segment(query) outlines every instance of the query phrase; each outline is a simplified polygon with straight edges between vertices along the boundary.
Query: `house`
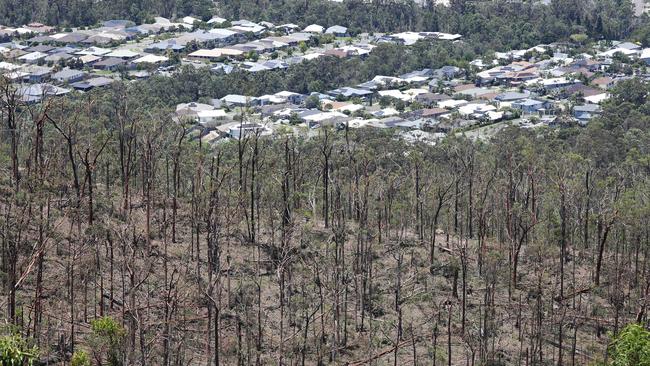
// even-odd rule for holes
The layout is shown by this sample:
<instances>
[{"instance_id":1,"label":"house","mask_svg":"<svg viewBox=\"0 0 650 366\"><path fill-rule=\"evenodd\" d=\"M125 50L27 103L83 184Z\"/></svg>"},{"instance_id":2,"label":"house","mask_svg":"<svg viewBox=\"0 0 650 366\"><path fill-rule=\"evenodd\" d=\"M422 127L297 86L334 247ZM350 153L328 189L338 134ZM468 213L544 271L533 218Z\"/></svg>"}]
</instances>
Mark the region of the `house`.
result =
<instances>
[{"instance_id":1,"label":"house","mask_svg":"<svg viewBox=\"0 0 650 366\"><path fill-rule=\"evenodd\" d=\"M584 104L586 105L581 105L573 107L573 117L577 120L580 125L585 125L594 117L600 115L602 111L600 106L596 104Z\"/></svg>"},{"instance_id":2,"label":"house","mask_svg":"<svg viewBox=\"0 0 650 366\"><path fill-rule=\"evenodd\" d=\"M200 21L201 20L194 17L188 16L181 18L181 21L185 24L191 25L191 26Z\"/></svg>"},{"instance_id":3,"label":"house","mask_svg":"<svg viewBox=\"0 0 650 366\"><path fill-rule=\"evenodd\" d=\"M637 51L641 50L641 46L635 43L629 42L622 42L615 46L620 49L624 49L633 51Z\"/></svg>"},{"instance_id":4,"label":"house","mask_svg":"<svg viewBox=\"0 0 650 366\"><path fill-rule=\"evenodd\" d=\"M170 39L148 45L144 51L153 53L162 52L169 50L176 52L179 52L185 49L185 45L177 43L176 39Z\"/></svg>"},{"instance_id":5,"label":"house","mask_svg":"<svg viewBox=\"0 0 650 366\"><path fill-rule=\"evenodd\" d=\"M23 56L18 57L18 61L19 60L26 63L32 63L32 64L36 63L40 60L43 59L48 56L46 53L35 51L37 52L33 52L22 55Z\"/></svg>"},{"instance_id":6,"label":"house","mask_svg":"<svg viewBox=\"0 0 650 366\"><path fill-rule=\"evenodd\" d=\"M75 56L69 54L64 52L61 52L57 53L51 54L44 58L44 61L50 63L56 63L69 60L75 57Z\"/></svg>"},{"instance_id":7,"label":"house","mask_svg":"<svg viewBox=\"0 0 650 366\"><path fill-rule=\"evenodd\" d=\"M565 88L572 85L582 83L576 79L572 79L564 77L559 77L561 78L538 79L531 80L525 83L530 86L539 85L544 89L548 91L561 88Z\"/></svg>"},{"instance_id":8,"label":"house","mask_svg":"<svg viewBox=\"0 0 650 366\"><path fill-rule=\"evenodd\" d=\"M94 64L102 59L101 57L92 55L85 55L87 56L83 56L79 57L79 60L85 65L94 65Z\"/></svg>"},{"instance_id":9,"label":"house","mask_svg":"<svg viewBox=\"0 0 650 366\"><path fill-rule=\"evenodd\" d=\"M23 66L7 62L3 61L0 61L0 71L4 72L13 71L17 70L22 68Z\"/></svg>"},{"instance_id":10,"label":"house","mask_svg":"<svg viewBox=\"0 0 650 366\"><path fill-rule=\"evenodd\" d=\"M262 65L270 69L284 69L288 68L288 64L280 60L270 60L263 62Z\"/></svg>"},{"instance_id":11,"label":"house","mask_svg":"<svg viewBox=\"0 0 650 366\"><path fill-rule=\"evenodd\" d=\"M348 87L342 87L344 88L338 88L326 93L334 97L352 98L356 97L364 99L365 98L370 98L374 93L368 90Z\"/></svg>"},{"instance_id":12,"label":"house","mask_svg":"<svg viewBox=\"0 0 650 366\"><path fill-rule=\"evenodd\" d=\"M267 129L262 125L254 123L244 123L231 127L228 132L228 136L232 138L237 139L244 138L251 135L264 133Z\"/></svg>"},{"instance_id":13,"label":"house","mask_svg":"<svg viewBox=\"0 0 650 366\"><path fill-rule=\"evenodd\" d=\"M608 93L600 93L602 94L598 94L584 97L585 102L591 104L600 104L605 101L609 99L610 99L611 95Z\"/></svg>"},{"instance_id":14,"label":"house","mask_svg":"<svg viewBox=\"0 0 650 366\"><path fill-rule=\"evenodd\" d=\"M640 54L639 59L649 65L650 65L650 48L646 48L642 50Z\"/></svg>"},{"instance_id":15,"label":"house","mask_svg":"<svg viewBox=\"0 0 650 366\"><path fill-rule=\"evenodd\" d=\"M324 32L325 30L326 29L322 26L316 24L312 24L303 29L303 32L309 33L313 33L320 34Z\"/></svg>"},{"instance_id":16,"label":"house","mask_svg":"<svg viewBox=\"0 0 650 366\"><path fill-rule=\"evenodd\" d=\"M61 83L74 83L80 81L84 78L85 74L83 71L66 68L52 75L52 79L59 81Z\"/></svg>"},{"instance_id":17,"label":"house","mask_svg":"<svg viewBox=\"0 0 650 366\"><path fill-rule=\"evenodd\" d=\"M136 52L126 49L118 49L110 52L106 54L106 57L119 58L123 59L128 60L132 59L140 55L138 52Z\"/></svg>"},{"instance_id":18,"label":"house","mask_svg":"<svg viewBox=\"0 0 650 366\"><path fill-rule=\"evenodd\" d=\"M48 67L38 66L34 65L29 67L25 70L28 74L23 78L25 82L34 83L42 83L50 76L52 69Z\"/></svg>"},{"instance_id":19,"label":"house","mask_svg":"<svg viewBox=\"0 0 650 366\"><path fill-rule=\"evenodd\" d=\"M325 30L325 34L331 34L336 36L341 37L347 36L349 30L345 27L337 25L335 25L330 27Z\"/></svg>"},{"instance_id":20,"label":"house","mask_svg":"<svg viewBox=\"0 0 650 366\"><path fill-rule=\"evenodd\" d=\"M290 103L294 104L295 105L299 105L303 103L307 98L307 96L302 94L292 92L288 91L283 91L276 93L275 96L279 97Z\"/></svg>"},{"instance_id":21,"label":"house","mask_svg":"<svg viewBox=\"0 0 650 366\"><path fill-rule=\"evenodd\" d=\"M298 114L299 118L305 121L310 128L325 125L336 125L340 122L349 119L347 115L343 113L334 111L329 111L325 112L316 110L307 110L303 112Z\"/></svg>"},{"instance_id":22,"label":"house","mask_svg":"<svg viewBox=\"0 0 650 366\"><path fill-rule=\"evenodd\" d=\"M30 32L35 33L43 34L52 32L55 28L54 27L45 25L41 23L36 22L32 22L24 26L23 28L30 31Z\"/></svg>"},{"instance_id":23,"label":"house","mask_svg":"<svg viewBox=\"0 0 650 366\"><path fill-rule=\"evenodd\" d=\"M20 95L23 102L30 104L38 103L43 99L48 96L57 96L64 95L70 92L71 90L57 87L51 84L43 83L38 84L22 85L17 88L17 94Z\"/></svg>"},{"instance_id":24,"label":"house","mask_svg":"<svg viewBox=\"0 0 650 366\"><path fill-rule=\"evenodd\" d=\"M564 99L568 98L572 96L578 96L587 97L597 95L602 93L602 90L592 87L586 86L582 84L575 84L561 89L557 89L552 93L555 97Z\"/></svg>"},{"instance_id":25,"label":"house","mask_svg":"<svg viewBox=\"0 0 650 366\"><path fill-rule=\"evenodd\" d=\"M261 106L266 106L272 104L281 104L286 103L286 100L278 96L274 95L264 95L257 98L259 101Z\"/></svg>"},{"instance_id":26,"label":"house","mask_svg":"<svg viewBox=\"0 0 650 366\"><path fill-rule=\"evenodd\" d=\"M48 53L54 49L55 49L55 47L43 44L41 44L39 45L27 48L26 51L29 52L37 52Z\"/></svg>"},{"instance_id":27,"label":"house","mask_svg":"<svg viewBox=\"0 0 650 366\"><path fill-rule=\"evenodd\" d=\"M242 70L253 73L270 70L272 69L260 63L245 61L247 62L243 62L239 65L241 69Z\"/></svg>"},{"instance_id":28,"label":"house","mask_svg":"<svg viewBox=\"0 0 650 366\"><path fill-rule=\"evenodd\" d=\"M415 97L415 101L426 106L432 106L437 104L438 102L453 99L449 96L444 94L430 93L421 93L423 94L419 94Z\"/></svg>"},{"instance_id":29,"label":"house","mask_svg":"<svg viewBox=\"0 0 650 366\"><path fill-rule=\"evenodd\" d=\"M95 77L84 81L82 81L70 84L74 89L83 91L87 91L94 88L103 87L110 85L116 80L104 77Z\"/></svg>"},{"instance_id":30,"label":"house","mask_svg":"<svg viewBox=\"0 0 650 366\"><path fill-rule=\"evenodd\" d=\"M82 56L85 55L103 56L111 52L111 50L106 48L94 47L94 46L89 48L78 51L74 54Z\"/></svg>"},{"instance_id":31,"label":"house","mask_svg":"<svg viewBox=\"0 0 650 366\"><path fill-rule=\"evenodd\" d=\"M148 55L143 56L134 60L133 61L134 64L142 64L144 63L158 65L162 65L166 64L169 60L169 58L164 56L160 56L148 54Z\"/></svg>"},{"instance_id":32,"label":"house","mask_svg":"<svg viewBox=\"0 0 650 366\"><path fill-rule=\"evenodd\" d=\"M537 114L541 110L545 109L549 106L549 102L535 99L527 98L528 99L518 100L512 103L511 104L511 108L520 110L524 114Z\"/></svg>"},{"instance_id":33,"label":"house","mask_svg":"<svg viewBox=\"0 0 650 366\"><path fill-rule=\"evenodd\" d=\"M223 24L228 21L227 20L227 19L221 17L215 16L214 16L209 20L208 19L207 24L214 25L218 26Z\"/></svg>"},{"instance_id":34,"label":"house","mask_svg":"<svg viewBox=\"0 0 650 366\"><path fill-rule=\"evenodd\" d=\"M292 23L286 23L288 24L283 24L276 27L276 29L278 29L283 31L286 33L292 33L301 28L297 25Z\"/></svg>"},{"instance_id":35,"label":"house","mask_svg":"<svg viewBox=\"0 0 650 366\"><path fill-rule=\"evenodd\" d=\"M610 77L600 77L593 79L591 82L591 84L598 87L598 88L606 90L610 88L614 85L614 79Z\"/></svg>"},{"instance_id":36,"label":"house","mask_svg":"<svg viewBox=\"0 0 650 366\"><path fill-rule=\"evenodd\" d=\"M427 83L431 77L433 71L429 69L425 69L423 70L415 71L401 75L398 77L408 83L418 85L423 85Z\"/></svg>"},{"instance_id":37,"label":"house","mask_svg":"<svg viewBox=\"0 0 650 366\"><path fill-rule=\"evenodd\" d=\"M427 109L422 109L419 115L424 118L437 118L449 113L449 111L445 109L441 108L425 108Z\"/></svg>"},{"instance_id":38,"label":"house","mask_svg":"<svg viewBox=\"0 0 650 366\"><path fill-rule=\"evenodd\" d=\"M197 121L201 124L217 123L217 122L225 120L227 115L226 111L222 109L212 109L208 110L196 111L196 117Z\"/></svg>"},{"instance_id":39,"label":"house","mask_svg":"<svg viewBox=\"0 0 650 366\"><path fill-rule=\"evenodd\" d=\"M114 71L121 67L126 65L126 61L120 58L116 58L112 57L97 62L93 64L93 68L95 69L107 71Z\"/></svg>"},{"instance_id":40,"label":"house","mask_svg":"<svg viewBox=\"0 0 650 366\"><path fill-rule=\"evenodd\" d=\"M220 28L209 30L208 34L212 35L211 40L219 44L223 45L233 43L240 39L244 39L241 34L232 30ZM203 36L204 39L208 37Z\"/></svg>"},{"instance_id":41,"label":"house","mask_svg":"<svg viewBox=\"0 0 650 366\"><path fill-rule=\"evenodd\" d=\"M496 112L496 107L488 104L482 103L471 103L458 108L458 112L462 117L466 118L481 119L486 117L489 117L488 112Z\"/></svg>"},{"instance_id":42,"label":"house","mask_svg":"<svg viewBox=\"0 0 650 366\"><path fill-rule=\"evenodd\" d=\"M189 58L198 59L216 60L222 58L241 58L244 53L243 51L231 48L217 48L213 49L201 49L191 53L188 56Z\"/></svg>"},{"instance_id":43,"label":"house","mask_svg":"<svg viewBox=\"0 0 650 366\"><path fill-rule=\"evenodd\" d=\"M519 101L530 98L530 93L512 92L506 92L498 95L494 98L499 108L508 107L513 103Z\"/></svg>"},{"instance_id":44,"label":"house","mask_svg":"<svg viewBox=\"0 0 650 366\"><path fill-rule=\"evenodd\" d=\"M439 78L448 79L452 79L456 77L462 73L462 69L458 67L454 66L445 66L433 71L432 75L435 77Z\"/></svg>"},{"instance_id":45,"label":"house","mask_svg":"<svg viewBox=\"0 0 650 366\"><path fill-rule=\"evenodd\" d=\"M221 100L225 105L238 107L259 105L257 98L241 95L230 94L225 96Z\"/></svg>"},{"instance_id":46,"label":"house","mask_svg":"<svg viewBox=\"0 0 650 366\"><path fill-rule=\"evenodd\" d=\"M266 27L255 23L246 21L248 23L242 23L242 21L236 21L232 22L233 26L228 29L238 32L245 33L250 33L258 35L265 31Z\"/></svg>"},{"instance_id":47,"label":"house","mask_svg":"<svg viewBox=\"0 0 650 366\"><path fill-rule=\"evenodd\" d=\"M80 43L87 39L89 36L86 34L78 32L71 33L61 33L50 36L58 43L69 44L75 44Z\"/></svg>"},{"instance_id":48,"label":"house","mask_svg":"<svg viewBox=\"0 0 650 366\"><path fill-rule=\"evenodd\" d=\"M438 107L443 108L450 110L453 110L465 105L467 105L469 102L465 100L448 99L448 100L439 101L438 103Z\"/></svg>"}]
</instances>

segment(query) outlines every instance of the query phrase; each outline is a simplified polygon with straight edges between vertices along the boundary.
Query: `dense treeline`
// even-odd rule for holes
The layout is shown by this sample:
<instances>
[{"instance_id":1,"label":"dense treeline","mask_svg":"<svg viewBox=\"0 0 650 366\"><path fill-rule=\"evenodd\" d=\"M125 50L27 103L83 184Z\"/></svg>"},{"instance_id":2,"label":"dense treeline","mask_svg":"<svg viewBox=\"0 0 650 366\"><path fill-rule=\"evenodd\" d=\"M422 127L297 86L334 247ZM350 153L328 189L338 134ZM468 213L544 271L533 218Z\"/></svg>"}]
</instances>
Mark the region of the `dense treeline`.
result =
<instances>
[{"instance_id":1,"label":"dense treeline","mask_svg":"<svg viewBox=\"0 0 650 366\"><path fill-rule=\"evenodd\" d=\"M352 32L437 31L460 33L473 43L487 49L496 50L531 47L540 43L549 43L568 38L571 34L584 33L595 39L621 39L627 37L638 25L647 23L646 17L640 20L634 17L631 2L627 0L593 0L585 1L563 0L551 0L549 7L537 1L491 1L479 2L463 0L452 0L449 7L434 5L434 1L428 1L421 7L409 0L377 0L373 1L349 0L342 2L333 2L326 0L270 0L266 1L240 0L223 0L219 7L225 16L236 19L245 18L282 23L289 21L303 25L314 23L329 25L339 24L350 27Z\"/></svg>"},{"instance_id":2,"label":"dense treeline","mask_svg":"<svg viewBox=\"0 0 650 366\"><path fill-rule=\"evenodd\" d=\"M207 19L211 17L213 10L212 0L78 0L0 0L0 25L20 25L36 21L51 25L63 27L91 26L105 20L114 19L125 19L140 23L151 21L155 16L174 17L180 17L188 15L192 15Z\"/></svg>"},{"instance_id":3,"label":"dense treeline","mask_svg":"<svg viewBox=\"0 0 650 366\"><path fill-rule=\"evenodd\" d=\"M176 17L194 15L206 20L215 12L230 19L267 20L278 24L293 22L303 26L313 23L322 24L327 26L337 24L348 26L352 33L367 32L388 32L416 30L453 32L463 34L470 42L483 50L495 50L530 47L540 43L548 43L567 38L573 34L586 34L594 39L622 39L633 35L635 39L648 43L648 17L634 18L630 0L591 0L587 1L551 0L549 7L537 1L513 2L503 0L483 2L453 0L450 7L435 5L433 1L426 1L422 7L412 0L378 0L374 1L350 0L335 2L324 0L281 0L226 0L219 2L217 7L209 0L142 0L122 1L56 0L1 0L0 5L0 24L15 25L38 21L59 26L88 26L107 19L128 19L139 23L149 21L155 16Z\"/></svg>"},{"instance_id":4,"label":"dense treeline","mask_svg":"<svg viewBox=\"0 0 650 366\"><path fill-rule=\"evenodd\" d=\"M472 364L585 364L604 357L609 332L618 332L629 321L648 326L647 301L650 289L649 173L650 133L648 115L650 86L635 80L620 83L602 114L585 129L571 127L537 130L507 129L485 142L453 136L434 146L403 141L393 132L369 129L336 131L324 128L312 137L281 134L273 138L251 135L212 146L201 145L192 125L173 123L162 103L142 96L144 83L117 85L108 90L25 106L10 83L3 84L0 196L0 224L3 318L40 350L41 359L52 363L73 357L110 365L250 364L403 363ZM243 121L255 120L244 108Z\"/></svg>"}]
</instances>

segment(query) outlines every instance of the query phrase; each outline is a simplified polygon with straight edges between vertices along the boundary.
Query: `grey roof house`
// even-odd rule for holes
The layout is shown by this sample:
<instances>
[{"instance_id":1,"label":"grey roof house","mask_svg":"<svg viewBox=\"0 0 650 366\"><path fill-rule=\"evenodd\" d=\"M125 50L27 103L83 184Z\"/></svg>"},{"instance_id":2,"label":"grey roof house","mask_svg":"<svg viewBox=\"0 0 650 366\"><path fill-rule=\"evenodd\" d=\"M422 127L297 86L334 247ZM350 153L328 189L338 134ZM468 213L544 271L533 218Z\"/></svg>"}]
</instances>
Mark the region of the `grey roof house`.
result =
<instances>
[{"instance_id":1,"label":"grey roof house","mask_svg":"<svg viewBox=\"0 0 650 366\"><path fill-rule=\"evenodd\" d=\"M52 79L53 79L62 83L74 83L80 81L84 78L85 74L83 71L66 68L52 75Z\"/></svg>"}]
</instances>

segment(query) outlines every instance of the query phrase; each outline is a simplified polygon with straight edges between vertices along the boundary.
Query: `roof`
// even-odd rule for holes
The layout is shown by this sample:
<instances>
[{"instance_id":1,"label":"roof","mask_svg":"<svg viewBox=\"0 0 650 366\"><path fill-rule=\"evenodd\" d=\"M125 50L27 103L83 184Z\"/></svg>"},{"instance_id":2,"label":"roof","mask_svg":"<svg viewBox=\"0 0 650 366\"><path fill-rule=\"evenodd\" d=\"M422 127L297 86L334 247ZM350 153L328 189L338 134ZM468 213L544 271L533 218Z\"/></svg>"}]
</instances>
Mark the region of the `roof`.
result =
<instances>
[{"instance_id":1,"label":"roof","mask_svg":"<svg viewBox=\"0 0 650 366\"><path fill-rule=\"evenodd\" d=\"M23 55L17 58L20 60L27 61L33 61L38 60L47 56L47 54L40 52L36 51L38 52L34 52Z\"/></svg>"},{"instance_id":2,"label":"roof","mask_svg":"<svg viewBox=\"0 0 650 366\"><path fill-rule=\"evenodd\" d=\"M370 95L374 92L367 90L348 87L342 87L344 88L335 89L329 92L329 94L336 96L337 95L342 95L346 97L363 96Z\"/></svg>"},{"instance_id":3,"label":"roof","mask_svg":"<svg viewBox=\"0 0 650 366\"><path fill-rule=\"evenodd\" d=\"M200 111L211 110L215 110L214 106L208 104L193 102L189 102L191 103L182 103L177 105L176 110L177 112L183 110L191 110L196 112Z\"/></svg>"},{"instance_id":4,"label":"roof","mask_svg":"<svg viewBox=\"0 0 650 366\"><path fill-rule=\"evenodd\" d=\"M433 108L429 109L422 109L422 115L423 117L438 116L440 115L449 113L449 111L445 109L441 108Z\"/></svg>"},{"instance_id":5,"label":"roof","mask_svg":"<svg viewBox=\"0 0 650 366\"><path fill-rule=\"evenodd\" d=\"M52 54L51 54L43 60L47 61L57 62L61 60L66 60L72 58L74 58L74 56L64 52L60 52Z\"/></svg>"},{"instance_id":6,"label":"roof","mask_svg":"<svg viewBox=\"0 0 650 366\"><path fill-rule=\"evenodd\" d=\"M347 33L347 28L342 26L336 25L328 28L327 29L325 32L327 34L343 34Z\"/></svg>"},{"instance_id":7,"label":"roof","mask_svg":"<svg viewBox=\"0 0 650 366\"><path fill-rule=\"evenodd\" d=\"M23 71L29 72L28 73L32 76L42 76L47 75L52 72L52 68L48 67L38 66L34 65L30 67L29 67Z\"/></svg>"},{"instance_id":8,"label":"roof","mask_svg":"<svg viewBox=\"0 0 650 366\"><path fill-rule=\"evenodd\" d=\"M227 21L227 19L216 16L214 16L206 23L211 24L221 24Z\"/></svg>"},{"instance_id":9,"label":"roof","mask_svg":"<svg viewBox=\"0 0 650 366\"><path fill-rule=\"evenodd\" d=\"M96 56L92 55L85 55L78 58L85 64L90 63L100 60L101 60L101 57Z\"/></svg>"},{"instance_id":10,"label":"roof","mask_svg":"<svg viewBox=\"0 0 650 366\"><path fill-rule=\"evenodd\" d=\"M528 93L512 92L506 92L496 96L495 99L499 101L514 101L528 98L530 96Z\"/></svg>"},{"instance_id":11,"label":"roof","mask_svg":"<svg viewBox=\"0 0 650 366\"><path fill-rule=\"evenodd\" d=\"M600 105L594 104L587 104L583 105L575 106L573 108L574 113L599 113L601 109Z\"/></svg>"},{"instance_id":12,"label":"roof","mask_svg":"<svg viewBox=\"0 0 650 366\"><path fill-rule=\"evenodd\" d=\"M74 54L81 55L91 55L100 56L105 55L111 52L111 50L109 49L97 47L91 47L77 52Z\"/></svg>"},{"instance_id":13,"label":"roof","mask_svg":"<svg viewBox=\"0 0 650 366\"><path fill-rule=\"evenodd\" d=\"M23 66L19 65L18 65L3 61L0 61L0 70L7 70L9 71L19 69Z\"/></svg>"},{"instance_id":14,"label":"roof","mask_svg":"<svg viewBox=\"0 0 650 366\"><path fill-rule=\"evenodd\" d=\"M98 62L94 64L94 66L105 67L110 67L125 64L125 60L118 58L111 57L113 58L107 58Z\"/></svg>"},{"instance_id":15,"label":"roof","mask_svg":"<svg viewBox=\"0 0 650 366\"><path fill-rule=\"evenodd\" d=\"M26 102L37 102L41 100L44 96L54 96L66 94L71 91L68 89L60 88L55 86L51 84L43 83L44 84L39 84L23 85L19 86L17 90L18 95L21 95L22 100Z\"/></svg>"},{"instance_id":16,"label":"roof","mask_svg":"<svg viewBox=\"0 0 650 366\"><path fill-rule=\"evenodd\" d=\"M83 71L66 68L52 75L52 78L59 80L64 80L76 77L82 76L85 74Z\"/></svg>"},{"instance_id":17,"label":"roof","mask_svg":"<svg viewBox=\"0 0 650 366\"><path fill-rule=\"evenodd\" d=\"M537 100L528 98L514 103L515 104L519 106L536 106L541 105L545 103L544 101Z\"/></svg>"},{"instance_id":18,"label":"roof","mask_svg":"<svg viewBox=\"0 0 650 366\"><path fill-rule=\"evenodd\" d=\"M618 44L617 47L618 48L630 50L637 50L641 49L641 46L635 43L629 42L625 42Z\"/></svg>"},{"instance_id":19,"label":"roof","mask_svg":"<svg viewBox=\"0 0 650 366\"><path fill-rule=\"evenodd\" d=\"M324 27L316 24L312 24L303 29L303 32L314 33L323 33L325 29Z\"/></svg>"},{"instance_id":20,"label":"roof","mask_svg":"<svg viewBox=\"0 0 650 366\"><path fill-rule=\"evenodd\" d=\"M191 53L187 56L193 57L212 58L217 58L227 56L238 56L244 53L243 51L231 48L217 48L213 49L201 49Z\"/></svg>"},{"instance_id":21,"label":"roof","mask_svg":"<svg viewBox=\"0 0 650 366\"><path fill-rule=\"evenodd\" d=\"M98 87L106 86L111 84L116 81L110 78L102 77L96 77L87 80L71 84L75 89L86 90Z\"/></svg>"},{"instance_id":22,"label":"roof","mask_svg":"<svg viewBox=\"0 0 650 366\"><path fill-rule=\"evenodd\" d=\"M117 28L124 28L133 26L136 24L129 20L117 19L115 20L109 20L102 22L102 25L106 27Z\"/></svg>"},{"instance_id":23,"label":"roof","mask_svg":"<svg viewBox=\"0 0 650 366\"><path fill-rule=\"evenodd\" d=\"M58 34L51 36L56 42L65 43L78 43L83 41L87 39L88 35L81 33L70 33L66 34Z\"/></svg>"},{"instance_id":24,"label":"roof","mask_svg":"<svg viewBox=\"0 0 650 366\"><path fill-rule=\"evenodd\" d=\"M256 99L257 98L242 95L230 94L221 98L221 101L228 103L243 104L245 104Z\"/></svg>"},{"instance_id":25,"label":"roof","mask_svg":"<svg viewBox=\"0 0 650 366\"><path fill-rule=\"evenodd\" d=\"M45 53L50 51L56 48L48 45L41 44L27 49L26 50L30 52L43 52Z\"/></svg>"},{"instance_id":26,"label":"roof","mask_svg":"<svg viewBox=\"0 0 650 366\"><path fill-rule=\"evenodd\" d=\"M114 50L106 55L107 57L124 58L133 58L141 54L138 53L127 49L116 49L118 50Z\"/></svg>"},{"instance_id":27,"label":"roof","mask_svg":"<svg viewBox=\"0 0 650 366\"><path fill-rule=\"evenodd\" d=\"M152 64L158 63L165 62L169 60L169 58L164 56L160 56L148 54L133 61L135 63L154 63Z\"/></svg>"},{"instance_id":28,"label":"roof","mask_svg":"<svg viewBox=\"0 0 650 366\"><path fill-rule=\"evenodd\" d=\"M218 28L214 28L216 29L212 29L207 33L213 34L220 38L226 38L239 34L236 32L228 29Z\"/></svg>"}]
</instances>

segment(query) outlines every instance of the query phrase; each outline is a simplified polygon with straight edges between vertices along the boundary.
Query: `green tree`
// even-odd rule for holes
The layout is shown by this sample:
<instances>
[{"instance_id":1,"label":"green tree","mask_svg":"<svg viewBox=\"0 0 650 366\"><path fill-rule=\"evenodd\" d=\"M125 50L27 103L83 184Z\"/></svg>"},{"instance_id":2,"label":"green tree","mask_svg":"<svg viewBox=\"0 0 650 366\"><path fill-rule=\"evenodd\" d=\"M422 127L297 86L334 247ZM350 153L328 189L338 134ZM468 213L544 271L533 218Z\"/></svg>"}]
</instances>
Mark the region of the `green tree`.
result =
<instances>
[{"instance_id":1,"label":"green tree","mask_svg":"<svg viewBox=\"0 0 650 366\"><path fill-rule=\"evenodd\" d=\"M301 41L298 46L299 46L299 48L300 52L304 54L309 48L307 44L303 41Z\"/></svg>"},{"instance_id":2,"label":"green tree","mask_svg":"<svg viewBox=\"0 0 650 366\"><path fill-rule=\"evenodd\" d=\"M90 357L87 352L83 351L84 350L79 350L74 353L71 359L71 361L70 365L73 366L91 366L91 362Z\"/></svg>"},{"instance_id":3,"label":"green tree","mask_svg":"<svg viewBox=\"0 0 650 366\"><path fill-rule=\"evenodd\" d=\"M37 347L31 347L25 339L18 335L8 335L0 338L0 362L2 365L29 366L33 365L36 359L38 352Z\"/></svg>"},{"instance_id":4,"label":"green tree","mask_svg":"<svg viewBox=\"0 0 650 366\"><path fill-rule=\"evenodd\" d=\"M629 324L616 336L610 345L609 350L612 359L611 366L650 366L650 331L638 324Z\"/></svg>"},{"instance_id":5,"label":"green tree","mask_svg":"<svg viewBox=\"0 0 650 366\"><path fill-rule=\"evenodd\" d=\"M122 365L123 355L123 343L126 333L122 326L111 317L102 317L91 322L92 333L88 341L93 350L94 356L98 363L101 364L105 354L109 365L113 366Z\"/></svg>"},{"instance_id":6,"label":"green tree","mask_svg":"<svg viewBox=\"0 0 650 366\"><path fill-rule=\"evenodd\" d=\"M320 101L317 95L310 95L305 101L305 107L311 109L315 109L319 107L320 105Z\"/></svg>"}]
</instances>

